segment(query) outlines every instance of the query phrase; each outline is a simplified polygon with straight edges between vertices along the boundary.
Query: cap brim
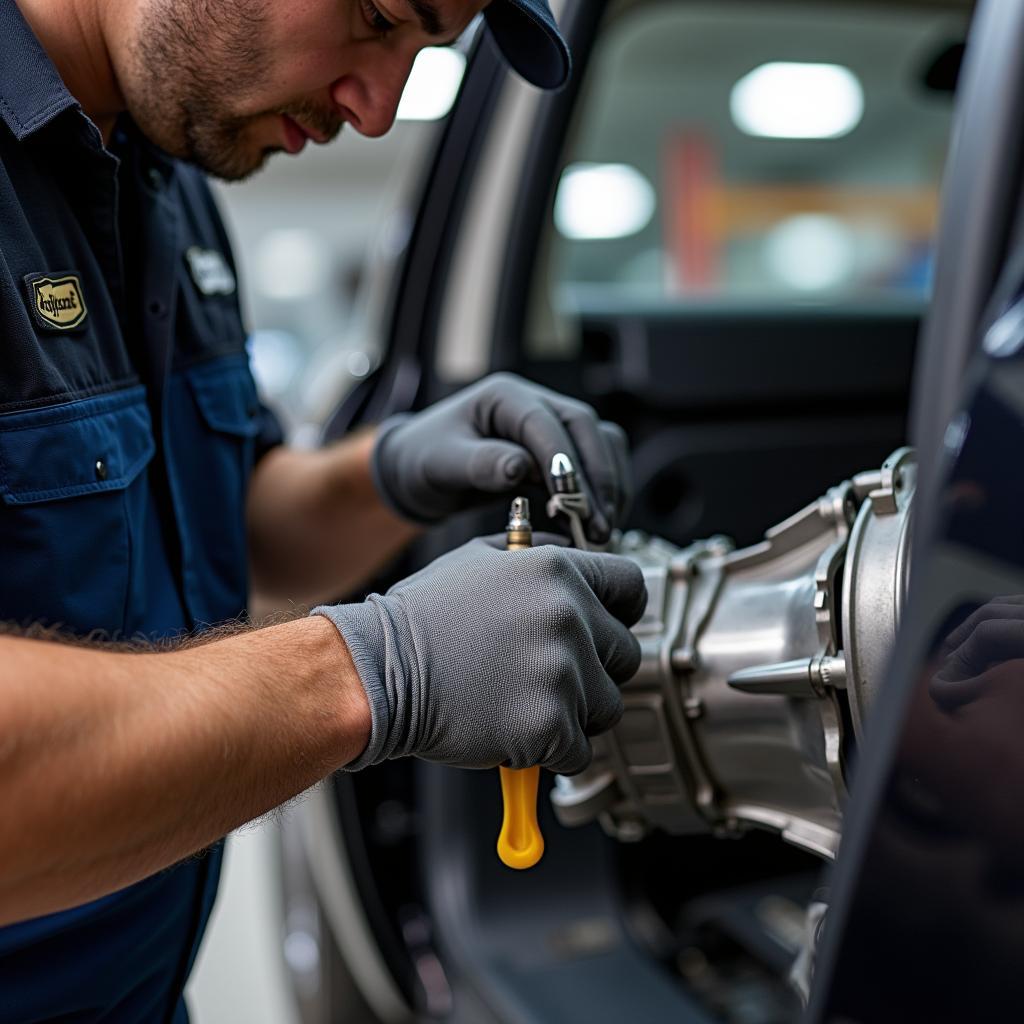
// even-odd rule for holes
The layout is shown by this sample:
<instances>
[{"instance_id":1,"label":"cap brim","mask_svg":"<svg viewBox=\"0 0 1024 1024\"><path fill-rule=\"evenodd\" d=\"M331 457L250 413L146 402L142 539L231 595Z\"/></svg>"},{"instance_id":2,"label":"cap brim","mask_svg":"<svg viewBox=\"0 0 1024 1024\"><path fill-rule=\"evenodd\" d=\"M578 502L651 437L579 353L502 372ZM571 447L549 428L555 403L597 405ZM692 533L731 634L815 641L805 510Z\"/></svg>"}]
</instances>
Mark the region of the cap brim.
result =
<instances>
[{"instance_id":1,"label":"cap brim","mask_svg":"<svg viewBox=\"0 0 1024 1024\"><path fill-rule=\"evenodd\" d=\"M565 84L571 72L571 59L569 50L546 3L535 0L493 0L484 11L486 21L502 53L515 71L530 83L544 89L557 89Z\"/></svg>"}]
</instances>

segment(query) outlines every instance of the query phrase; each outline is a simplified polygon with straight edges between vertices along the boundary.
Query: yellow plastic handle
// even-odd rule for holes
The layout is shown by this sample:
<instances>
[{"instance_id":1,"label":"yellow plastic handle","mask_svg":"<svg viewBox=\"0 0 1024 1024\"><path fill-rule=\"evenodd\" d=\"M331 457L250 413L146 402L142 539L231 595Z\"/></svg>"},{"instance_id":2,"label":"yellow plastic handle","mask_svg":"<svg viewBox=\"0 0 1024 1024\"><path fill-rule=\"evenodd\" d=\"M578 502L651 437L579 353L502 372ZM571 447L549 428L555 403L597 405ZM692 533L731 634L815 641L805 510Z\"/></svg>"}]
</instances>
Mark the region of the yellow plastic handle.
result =
<instances>
[{"instance_id":1,"label":"yellow plastic handle","mask_svg":"<svg viewBox=\"0 0 1024 1024\"><path fill-rule=\"evenodd\" d=\"M499 767L504 807L503 823L497 844L497 851L500 859L508 867L519 870L527 869L535 865L542 857L544 850L544 842L537 820L537 800L539 784L540 768L536 767L519 770Z\"/></svg>"}]
</instances>

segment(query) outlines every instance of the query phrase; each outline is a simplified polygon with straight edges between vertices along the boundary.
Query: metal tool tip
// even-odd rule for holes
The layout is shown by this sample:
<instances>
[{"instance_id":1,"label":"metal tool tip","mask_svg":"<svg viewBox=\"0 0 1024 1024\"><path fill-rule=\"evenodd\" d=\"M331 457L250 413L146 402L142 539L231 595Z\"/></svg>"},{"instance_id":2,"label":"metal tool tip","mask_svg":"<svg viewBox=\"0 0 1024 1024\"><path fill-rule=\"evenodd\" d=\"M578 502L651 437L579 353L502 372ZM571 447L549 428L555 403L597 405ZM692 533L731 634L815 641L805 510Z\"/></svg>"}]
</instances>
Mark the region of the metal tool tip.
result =
<instances>
[{"instance_id":1,"label":"metal tool tip","mask_svg":"<svg viewBox=\"0 0 1024 1024\"><path fill-rule=\"evenodd\" d=\"M573 474L575 471L572 461L565 453L559 452L554 455L551 462L550 473L552 477L564 477Z\"/></svg>"},{"instance_id":2,"label":"metal tool tip","mask_svg":"<svg viewBox=\"0 0 1024 1024\"><path fill-rule=\"evenodd\" d=\"M553 456L550 469L553 490L557 493L573 493L579 490L574 466L572 460L564 453L559 452Z\"/></svg>"}]
</instances>

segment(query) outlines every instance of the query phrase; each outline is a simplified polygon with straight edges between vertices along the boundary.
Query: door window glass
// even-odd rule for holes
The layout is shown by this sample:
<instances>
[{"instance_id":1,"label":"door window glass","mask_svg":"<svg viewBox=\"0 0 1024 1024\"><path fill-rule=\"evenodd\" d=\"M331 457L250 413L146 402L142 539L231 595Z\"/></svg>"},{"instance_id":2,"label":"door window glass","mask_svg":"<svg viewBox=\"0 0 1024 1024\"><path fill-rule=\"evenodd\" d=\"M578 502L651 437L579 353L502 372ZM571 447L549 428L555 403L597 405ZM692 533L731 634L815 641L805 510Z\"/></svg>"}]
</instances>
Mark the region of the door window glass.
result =
<instances>
[{"instance_id":1,"label":"door window glass","mask_svg":"<svg viewBox=\"0 0 1024 1024\"><path fill-rule=\"evenodd\" d=\"M708 301L766 304L862 302L922 304L928 292L940 178L952 114L951 96L967 21L966 7L949 4L863 5L730 3L720 2L621 4L607 16L588 67L569 144L560 164L540 273L534 325L542 315L624 303L691 305Z\"/></svg>"}]
</instances>

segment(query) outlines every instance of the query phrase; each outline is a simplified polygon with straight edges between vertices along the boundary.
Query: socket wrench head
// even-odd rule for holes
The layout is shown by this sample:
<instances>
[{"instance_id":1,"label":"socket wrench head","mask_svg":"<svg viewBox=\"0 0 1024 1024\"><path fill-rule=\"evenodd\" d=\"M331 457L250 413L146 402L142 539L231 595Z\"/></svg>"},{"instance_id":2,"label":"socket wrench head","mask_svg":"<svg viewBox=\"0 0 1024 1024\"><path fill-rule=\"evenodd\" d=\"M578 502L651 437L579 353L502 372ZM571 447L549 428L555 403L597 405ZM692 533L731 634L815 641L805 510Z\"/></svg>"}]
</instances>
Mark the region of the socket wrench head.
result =
<instances>
[{"instance_id":1,"label":"socket wrench head","mask_svg":"<svg viewBox=\"0 0 1024 1024\"><path fill-rule=\"evenodd\" d=\"M574 466L569 456L560 452L553 456L550 468L550 474L554 493L559 494L575 493L579 491L579 486Z\"/></svg>"}]
</instances>

